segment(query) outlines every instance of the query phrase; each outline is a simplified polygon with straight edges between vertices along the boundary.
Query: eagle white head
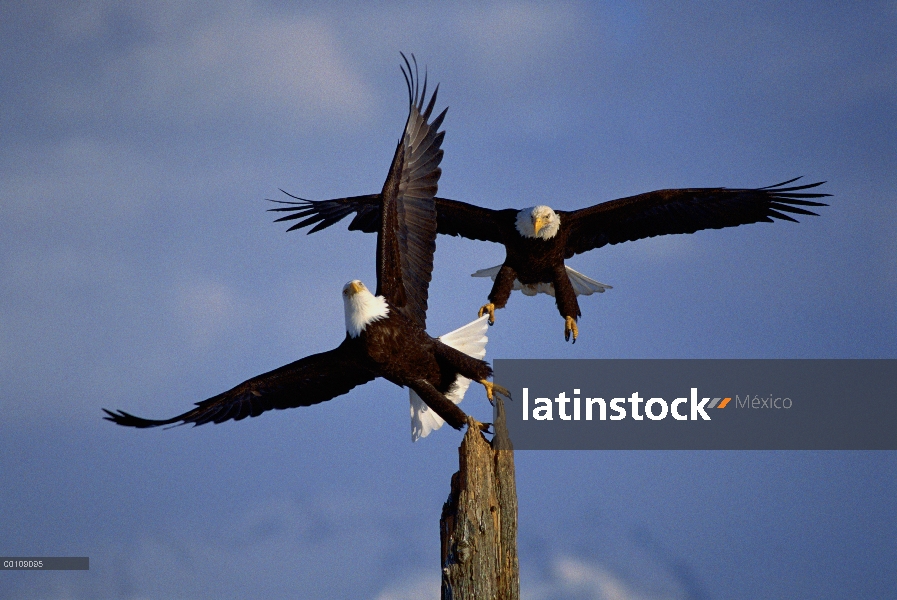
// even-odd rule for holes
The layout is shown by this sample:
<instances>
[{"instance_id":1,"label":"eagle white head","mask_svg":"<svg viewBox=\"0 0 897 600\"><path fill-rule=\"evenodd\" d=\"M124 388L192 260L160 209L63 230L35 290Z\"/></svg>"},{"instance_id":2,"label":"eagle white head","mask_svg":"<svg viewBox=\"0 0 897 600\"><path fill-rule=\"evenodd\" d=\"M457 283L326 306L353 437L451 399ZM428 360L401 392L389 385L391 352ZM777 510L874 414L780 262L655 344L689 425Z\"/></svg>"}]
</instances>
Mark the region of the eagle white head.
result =
<instances>
[{"instance_id":1,"label":"eagle white head","mask_svg":"<svg viewBox=\"0 0 897 600\"><path fill-rule=\"evenodd\" d=\"M553 238L558 232L560 224L560 217L549 206L539 205L534 207L521 210L517 215L516 222L516 228L522 236L530 238L539 238L545 240Z\"/></svg>"},{"instance_id":2,"label":"eagle white head","mask_svg":"<svg viewBox=\"0 0 897 600\"><path fill-rule=\"evenodd\" d=\"M370 323L385 318L389 313L389 308L385 298L373 295L360 280L353 280L345 285L342 292L344 304L346 328L348 334L353 338L358 337Z\"/></svg>"}]
</instances>

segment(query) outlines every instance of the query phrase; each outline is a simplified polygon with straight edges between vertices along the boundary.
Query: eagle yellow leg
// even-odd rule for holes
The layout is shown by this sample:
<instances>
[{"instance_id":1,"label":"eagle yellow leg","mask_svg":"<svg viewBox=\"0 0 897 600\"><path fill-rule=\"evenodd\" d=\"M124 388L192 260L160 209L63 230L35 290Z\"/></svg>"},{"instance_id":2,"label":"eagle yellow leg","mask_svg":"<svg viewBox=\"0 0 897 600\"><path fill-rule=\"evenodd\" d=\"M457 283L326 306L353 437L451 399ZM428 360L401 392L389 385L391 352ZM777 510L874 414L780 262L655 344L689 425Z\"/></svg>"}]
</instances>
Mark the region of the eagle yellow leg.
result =
<instances>
[{"instance_id":1,"label":"eagle yellow leg","mask_svg":"<svg viewBox=\"0 0 897 600\"><path fill-rule=\"evenodd\" d=\"M488 322L490 326L494 325L495 319L495 305L492 303L487 303L480 308L478 312L478 317L482 317L485 313L489 314Z\"/></svg>"},{"instance_id":2,"label":"eagle yellow leg","mask_svg":"<svg viewBox=\"0 0 897 600\"><path fill-rule=\"evenodd\" d=\"M573 317L567 316L565 319L565 341L569 341L571 333L572 332L573 341L574 345L578 335L578 328L576 323Z\"/></svg>"},{"instance_id":3,"label":"eagle yellow leg","mask_svg":"<svg viewBox=\"0 0 897 600\"><path fill-rule=\"evenodd\" d=\"M504 387L484 379L479 381L486 389L487 397L490 402L494 404L494 394L497 394L511 400L511 393Z\"/></svg>"}]
</instances>

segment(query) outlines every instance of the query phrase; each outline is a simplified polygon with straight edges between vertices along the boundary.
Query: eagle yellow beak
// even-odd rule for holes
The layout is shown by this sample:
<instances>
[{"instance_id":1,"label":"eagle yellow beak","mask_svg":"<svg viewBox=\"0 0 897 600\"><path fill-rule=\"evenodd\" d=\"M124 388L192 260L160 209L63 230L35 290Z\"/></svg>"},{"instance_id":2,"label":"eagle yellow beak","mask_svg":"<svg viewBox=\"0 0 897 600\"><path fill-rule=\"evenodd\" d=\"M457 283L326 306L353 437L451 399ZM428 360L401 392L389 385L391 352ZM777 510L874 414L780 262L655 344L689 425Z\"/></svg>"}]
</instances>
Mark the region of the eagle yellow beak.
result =
<instances>
[{"instance_id":1,"label":"eagle yellow beak","mask_svg":"<svg viewBox=\"0 0 897 600\"><path fill-rule=\"evenodd\" d=\"M538 235L539 231L547 224L548 220L542 217L536 217L533 224L534 228L534 235Z\"/></svg>"},{"instance_id":2,"label":"eagle yellow beak","mask_svg":"<svg viewBox=\"0 0 897 600\"><path fill-rule=\"evenodd\" d=\"M356 294L365 289L365 286L359 281L353 281L348 285L352 295Z\"/></svg>"}]
</instances>

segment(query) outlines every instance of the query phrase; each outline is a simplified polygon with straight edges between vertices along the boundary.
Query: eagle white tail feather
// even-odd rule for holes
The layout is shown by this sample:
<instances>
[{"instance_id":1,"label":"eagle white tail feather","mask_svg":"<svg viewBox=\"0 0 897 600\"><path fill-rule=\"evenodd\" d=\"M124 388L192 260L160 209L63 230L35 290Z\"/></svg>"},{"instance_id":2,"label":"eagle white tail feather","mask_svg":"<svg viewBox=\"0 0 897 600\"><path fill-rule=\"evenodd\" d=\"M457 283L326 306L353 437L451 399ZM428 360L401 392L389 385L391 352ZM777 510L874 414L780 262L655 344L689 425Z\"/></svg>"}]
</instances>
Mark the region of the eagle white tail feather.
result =
<instances>
[{"instance_id":1,"label":"eagle white tail feather","mask_svg":"<svg viewBox=\"0 0 897 600\"><path fill-rule=\"evenodd\" d=\"M587 296L596 293L603 293L607 289L612 289L612 286L601 283L565 265L566 270L574 289L578 295L583 295ZM552 290L553 293L553 285Z\"/></svg>"},{"instance_id":2,"label":"eagle white tail feather","mask_svg":"<svg viewBox=\"0 0 897 600\"><path fill-rule=\"evenodd\" d=\"M440 337L440 341L474 358L483 359L486 353L488 322L488 314L480 318ZM412 440L415 441L442 427L444 420L426 405L413 390L409 390L410 408L412 432ZM471 382L469 379L459 375L445 396L456 404L460 403Z\"/></svg>"},{"instance_id":3,"label":"eagle white tail feather","mask_svg":"<svg viewBox=\"0 0 897 600\"><path fill-rule=\"evenodd\" d=\"M612 289L612 286L601 283L565 265L567 273L576 294L588 296L594 293L602 293L607 289ZM512 290L518 290L528 296L534 296L539 293L544 293L554 297L555 293L553 283L523 284L515 279ZM470 276L474 277L490 277L494 282L501 267L497 266L479 270Z\"/></svg>"}]
</instances>

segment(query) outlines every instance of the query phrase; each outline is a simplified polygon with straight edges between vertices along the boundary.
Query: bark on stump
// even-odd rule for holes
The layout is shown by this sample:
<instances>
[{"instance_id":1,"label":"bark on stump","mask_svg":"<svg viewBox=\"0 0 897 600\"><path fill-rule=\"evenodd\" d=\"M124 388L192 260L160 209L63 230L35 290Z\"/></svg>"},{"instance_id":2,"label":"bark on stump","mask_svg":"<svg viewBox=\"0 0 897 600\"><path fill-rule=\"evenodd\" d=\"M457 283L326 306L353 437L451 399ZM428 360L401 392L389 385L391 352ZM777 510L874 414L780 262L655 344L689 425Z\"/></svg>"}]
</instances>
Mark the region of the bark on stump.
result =
<instances>
[{"instance_id":1,"label":"bark on stump","mask_svg":"<svg viewBox=\"0 0 897 600\"><path fill-rule=\"evenodd\" d=\"M490 444L476 428L468 428L459 450L460 470L452 476L450 495L443 508L441 523L442 600L519 600L519 574L516 541L517 537L517 504L513 450L505 424L504 408L501 399L496 398L495 436Z\"/></svg>"}]
</instances>

